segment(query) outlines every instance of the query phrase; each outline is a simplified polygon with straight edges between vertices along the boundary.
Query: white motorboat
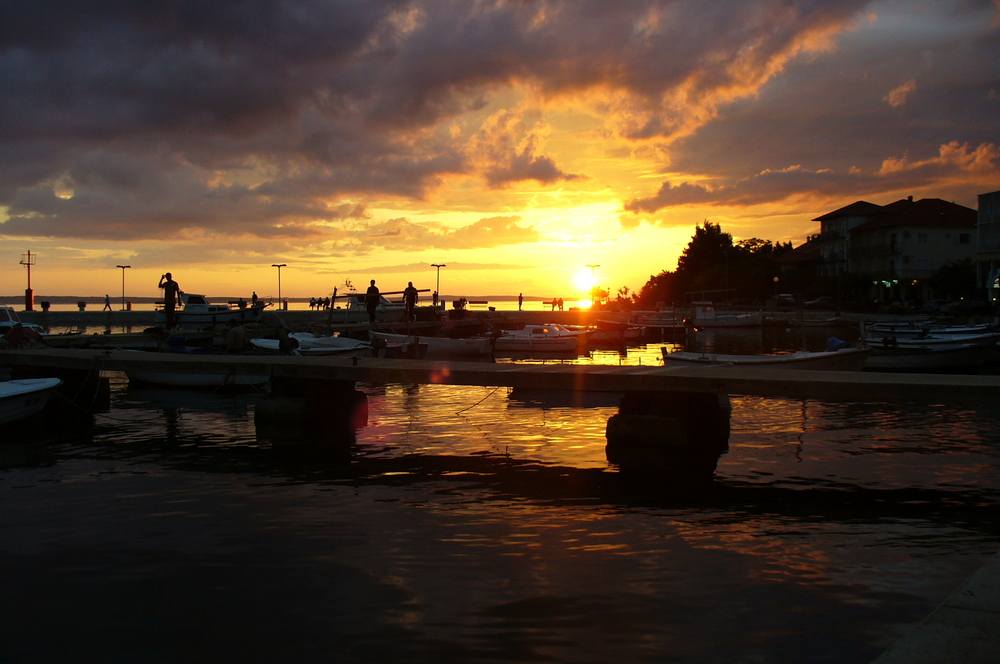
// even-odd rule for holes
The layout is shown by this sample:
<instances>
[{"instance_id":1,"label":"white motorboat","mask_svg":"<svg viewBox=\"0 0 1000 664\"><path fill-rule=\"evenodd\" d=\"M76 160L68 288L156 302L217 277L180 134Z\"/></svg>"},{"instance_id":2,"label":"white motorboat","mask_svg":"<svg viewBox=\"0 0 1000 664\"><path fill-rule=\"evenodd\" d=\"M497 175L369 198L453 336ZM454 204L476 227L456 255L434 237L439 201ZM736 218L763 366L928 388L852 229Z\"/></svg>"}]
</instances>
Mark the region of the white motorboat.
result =
<instances>
[{"instance_id":1,"label":"white motorboat","mask_svg":"<svg viewBox=\"0 0 1000 664\"><path fill-rule=\"evenodd\" d=\"M17 313L13 307L7 306L0 306L0 338L19 323L23 328L31 330L41 335L47 334L42 327L34 324L21 321Z\"/></svg>"},{"instance_id":2,"label":"white motorboat","mask_svg":"<svg viewBox=\"0 0 1000 664\"><path fill-rule=\"evenodd\" d=\"M174 311L175 327L179 329L192 330L199 330L224 325L230 320L235 320L241 323L253 322L258 320L263 310L269 304L259 301L256 305L248 304L241 306L237 303L215 304L210 303L204 295L189 293L181 293L181 306ZM154 323L158 326L166 326L166 313L162 307L158 307L155 314Z\"/></svg>"},{"instance_id":3,"label":"white motorboat","mask_svg":"<svg viewBox=\"0 0 1000 664\"><path fill-rule=\"evenodd\" d=\"M533 352L537 351L554 352L564 352L573 351L585 347L592 332L588 330L571 330L559 324L530 324L519 330L506 330L496 339L495 348L495 353L508 352Z\"/></svg>"},{"instance_id":4,"label":"white motorboat","mask_svg":"<svg viewBox=\"0 0 1000 664\"><path fill-rule=\"evenodd\" d=\"M773 369L846 371L862 371L872 351L870 348L845 348L837 350L813 352L801 351L791 353L750 355L705 353L682 351L669 352L664 346L661 350L663 357L664 365L670 367L724 365L749 366Z\"/></svg>"},{"instance_id":5,"label":"white motorboat","mask_svg":"<svg viewBox=\"0 0 1000 664\"><path fill-rule=\"evenodd\" d=\"M19 379L0 382L0 425L18 421L29 417L41 411L47 402L51 394L63 382L57 378L37 378L33 379Z\"/></svg>"},{"instance_id":6,"label":"white motorboat","mask_svg":"<svg viewBox=\"0 0 1000 664\"><path fill-rule=\"evenodd\" d=\"M479 336L464 338L433 337L385 333L373 331L369 333L371 340L382 340L387 343L403 344L418 343L427 344L426 359L481 359L492 355L496 337Z\"/></svg>"}]
</instances>

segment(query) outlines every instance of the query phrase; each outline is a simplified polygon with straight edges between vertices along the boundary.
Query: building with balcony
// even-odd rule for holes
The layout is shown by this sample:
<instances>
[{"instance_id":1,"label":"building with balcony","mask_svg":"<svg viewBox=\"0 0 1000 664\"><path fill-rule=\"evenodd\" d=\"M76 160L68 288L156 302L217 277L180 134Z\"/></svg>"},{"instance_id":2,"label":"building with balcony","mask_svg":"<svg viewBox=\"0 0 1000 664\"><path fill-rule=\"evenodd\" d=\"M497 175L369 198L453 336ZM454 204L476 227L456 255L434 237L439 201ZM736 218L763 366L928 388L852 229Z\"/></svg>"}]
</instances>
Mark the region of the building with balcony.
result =
<instances>
[{"instance_id":1,"label":"building with balcony","mask_svg":"<svg viewBox=\"0 0 1000 664\"><path fill-rule=\"evenodd\" d=\"M925 281L945 264L965 259L974 259L977 212L970 208L936 198L930 198L913 201L912 197L883 206L881 213L850 230L850 272L872 278L872 295L883 301L897 298L903 301L931 299L932 295Z\"/></svg>"},{"instance_id":2,"label":"building with balcony","mask_svg":"<svg viewBox=\"0 0 1000 664\"><path fill-rule=\"evenodd\" d=\"M819 252L819 259L816 276L823 277L851 273L851 230L876 218L883 212L884 207L865 201L858 201L847 206L813 219L821 223L820 231L816 246Z\"/></svg>"}]
</instances>

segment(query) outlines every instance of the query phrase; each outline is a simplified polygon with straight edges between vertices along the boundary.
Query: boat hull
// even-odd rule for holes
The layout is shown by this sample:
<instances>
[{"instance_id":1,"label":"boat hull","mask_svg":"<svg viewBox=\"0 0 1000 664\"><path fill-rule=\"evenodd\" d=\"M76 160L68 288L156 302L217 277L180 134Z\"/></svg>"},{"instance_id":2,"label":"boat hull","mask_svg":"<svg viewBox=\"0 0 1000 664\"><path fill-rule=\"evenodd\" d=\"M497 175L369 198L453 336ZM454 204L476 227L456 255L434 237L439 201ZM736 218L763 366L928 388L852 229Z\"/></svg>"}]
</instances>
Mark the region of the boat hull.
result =
<instances>
[{"instance_id":1,"label":"boat hull","mask_svg":"<svg viewBox=\"0 0 1000 664\"><path fill-rule=\"evenodd\" d=\"M172 388L195 389L244 388L259 387L264 385L270 379L266 376L250 375L190 374L180 373L133 372L125 372L128 380L145 384Z\"/></svg>"},{"instance_id":2,"label":"boat hull","mask_svg":"<svg viewBox=\"0 0 1000 664\"><path fill-rule=\"evenodd\" d=\"M427 344L426 359L458 359L481 358L490 356L493 350L494 338L490 337L474 337L453 339L446 337L433 337L372 332L370 336L373 340L380 339L388 343L405 344Z\"/></svg>"},{"instance_id":3,"label":"boat hull","mask_svg":"<svg viewBox=\"0 0 1000 664\"><path fill-rule=\"evenodd\" d=\"M35 415L43 409L52 393L63 381L56 378L37 378L6 381L0 384L0 424L12 423Z\"/></svg>"},{"instance_id":4,"label":"boat hull","mask_svg":"<svg viewBox=\"0 0 1000 664\"><path fill-rule=\"evenodd\" d=\"M707 354L681 351L672 353L662 348L664 365L670 367L687 366L728 365L751 366L774 369L795 370L859 371L865 368L872 349L851 348L834 351L812 352L801 352L773 355Z\"/></svg>"}]
</instances>

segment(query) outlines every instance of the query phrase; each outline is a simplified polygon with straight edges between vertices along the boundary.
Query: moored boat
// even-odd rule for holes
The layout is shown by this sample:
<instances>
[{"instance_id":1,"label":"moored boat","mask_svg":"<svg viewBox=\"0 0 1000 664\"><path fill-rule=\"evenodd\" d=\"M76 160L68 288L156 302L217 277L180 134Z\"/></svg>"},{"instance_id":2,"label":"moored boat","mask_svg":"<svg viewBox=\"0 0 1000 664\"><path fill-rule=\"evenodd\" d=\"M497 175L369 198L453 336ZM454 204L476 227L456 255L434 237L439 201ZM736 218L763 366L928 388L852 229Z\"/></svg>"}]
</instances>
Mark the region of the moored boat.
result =
<instances>
[{"instance_id":1,"label":"moored boat","mask_svg":"<svg viewBox=\"0 0 1000 664\"><path fill-rule=\"evenodd\" d=\"M241 323L254 322L260 318L261 313L268 304L260 301L256 304L245 304L241 307L239 301L235 306L231 303L223 304L211 304L204 295L189 293L182 293L180 297L182 306L176 309L174 313L175 328L189 330L201 330L227 324L231 320L235 320ZM161 308L157 308L154 318L154 325L166 327L166 311Z\"/></svg>"},{"instance_id":2,"label":"moored boat","mask_svg":"<svg viewBox=\"0 0 1000 664\"><path fill-rule=\"evenodd\" d=\"M751 366L763 368L802 370L859 371L866 366L866 362L872 351L868 348L845 348L837 350L813 352L801 351L791 353L754 355L705 353L682 351L671 352L664 346L662 350L664 365L670 367L724 365Z\"/></svg>"},{"instance_id":3,"label":"moored boat","mask_svg":"<svg viewBox=\"0 0 1000 664\"><path fill-rule=\"evenodd\" d=\"M722 313L710 302L695 302L691 304L693 309L692 322L697 327L759 327L763 323L763 311Z\"/></svg>"},{"instance_id":4,"label":"moored boat","mask_svg":"<svg viewBox=\"0 0 1000 664\"><path fill-rule=\"evenodd\" d=\"M505 330L501 336L497 337L495 347L495 353L512 352L560 352L575 351L585 346L591 334L589 330L575 331L558 324L530 324L519 330Z\"/></svg>"},{"instance_id":5,"label":"moored boat","mask_svg":"<svg viewBox=\"0 0 1000 664\"><path fill-rule=\"evenodd\" d=\"M428 359L482 359L492 355L494 345L496 337L481 336L462 338L434 337L385 333L371 331L369 336L373 341L380 340L390 344L426 344L427 348L424 357Z\"/></svg>"},{"instance_id":6,"label":"moored boat","mask_svg":"<svg viewBox=\"0 0 1000 664\"><path fill-rule=\"evenodd\" d=\"M297 344L294 350L294 354L305 356L329 356L334 355L357 356L371 356L371 346L368 342L340 336L321 336L308 333L290 333L288 337L295 340ZM251 340L251 344L258 349L273 353L281 352L280 340L273 338L257 338Z\"/></svg>"},{"instance_id":7,"label":"moored boat","mask_svg":"<svg viewBox=\"0 0 1000 664\"><path fill-rule=\"evenodd\" d=\"M0 424L5 424L25 419L41 411L47 402L51 394L63 381L57 378L35 378L33 379L17 379L0 382Z\"/></svg>"},{"instance_id":8,"label":"moored boat","mask_svg":"<svg viewBox=\"0 0 1000 664\"><path fill-rule=\"evenodd\" d=\"M22 322L14 308L9 306L0 306L0 338L20 324L23 329L30 330L40 335L47 334L43 328L35 324Z\"/></svg>"}]
</instances>

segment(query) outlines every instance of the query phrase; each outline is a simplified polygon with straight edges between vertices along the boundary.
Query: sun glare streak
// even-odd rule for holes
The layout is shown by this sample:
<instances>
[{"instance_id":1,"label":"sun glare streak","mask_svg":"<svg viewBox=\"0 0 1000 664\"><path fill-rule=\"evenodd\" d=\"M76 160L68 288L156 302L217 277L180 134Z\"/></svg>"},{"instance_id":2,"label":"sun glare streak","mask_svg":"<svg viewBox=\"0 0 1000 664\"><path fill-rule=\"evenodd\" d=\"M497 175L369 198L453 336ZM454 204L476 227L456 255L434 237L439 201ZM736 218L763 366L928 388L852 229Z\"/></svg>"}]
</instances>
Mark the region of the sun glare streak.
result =
<instances>
[{"instance_id":1,"label":"sun glare streak","mask_svg":"<svg viewBox=\"0 0 1000 664\"><path fill-rule=\"evenodd\" d=\"M576 275L574 281L575 286L582 292L589 294L594 285L595 281L590 270L588 269L579 271Z\"/></svg>"}]
</instances>

